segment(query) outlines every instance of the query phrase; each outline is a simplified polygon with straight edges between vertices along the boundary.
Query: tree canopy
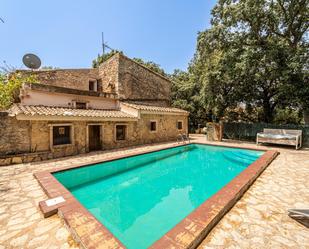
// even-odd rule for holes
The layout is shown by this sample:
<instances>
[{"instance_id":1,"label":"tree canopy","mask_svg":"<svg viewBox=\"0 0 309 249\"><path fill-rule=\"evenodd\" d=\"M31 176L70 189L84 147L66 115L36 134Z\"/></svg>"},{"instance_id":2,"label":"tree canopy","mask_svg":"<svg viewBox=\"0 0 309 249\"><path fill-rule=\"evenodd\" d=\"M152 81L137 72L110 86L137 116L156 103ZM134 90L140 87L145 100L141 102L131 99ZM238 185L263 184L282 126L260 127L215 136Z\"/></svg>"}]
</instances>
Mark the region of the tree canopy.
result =
<instances>
[{"instance_id":1,"label":"tree canopy","mask_svg":"<svg viewBox=\"0 0 309 249\"><path fill-rule=\"evenodd\" d=\"M133 60L137 62L142 65L143 65L148 68L155 72L156 72L164 76L166 76L166 74L164 70L162 69L160 65L152 61L144 61L143 59L139 58L133 58Z\"/></svg>"},{"instance_id":2,"label":"tree canopy","mask_svg":"<svg viewBox=\"0 0 309 249\"><path fill-rule=\"evenodd\" d=\"M198 33L196 51L186 71L176 70L169 76L172 80L172 105L190 111L190 126L195 128L199 124L205 125L210 116L215 116L219 119L256 122L299 123L301 119L301 113L305 111L309 113L309 79L308 75L309 63L308 53L309 49L308 37L309 19L309 0L219 0L212 11L211 27ZM151 62L145 62L141 59L133 58L138 62L161 74L165 74L158 64ZM114 54L112 52L103 58L99 56L94 65L97 65Z\"/></svg>"},{"instance_id":3,"label":"tree canopy","mask_svg":"<svg viewBox=\"0 0 309 249\"><path fill-rule=\"evenodd\" d=\"M14 102L19 102L19 91L23 83L32 83L36 82L35 78L33 75L25 76L22 75L17 73L8 73L0 72L0 110L5 110L9 108Z\"/></svg>"},{"instance_id":4,"label":"tree canopy","mask_svg":"<svg viewBox=\"0 0 309 249\"><path fill-rule=\"evenodd\" d=\"M212 12L211 28L198 33L196 51L187 72L180 74L176 70L174 74L175 86L174 91L189 89L179 98L174 99L174 104L181 107L181 103L188 101L192 104L192 96L181 101L181 97L188 95L194 88L195 92L194 99L198 99L198 110L212 111L218 118L229 117L231 112L236 110L240 105L245 107L246 111L241 118L253 121L273 122L280 119L276 118L277 113L282 116L282 109L289 108L296 110L309 109L308 54L309 0L290 1L278 0L219 0Z\"/></svg>"},{"instance_id":5,"label":"tree canopy","mask_svg":"<svg viewBox=\"0 0 309 249\"><path fill-rule=\"evenodd\" d=\"M114 55L118 53L124 53L121 51L116 50L112 50L108 53L106 53L102 55L98 54L97 58L92 61L92 67L95 68L99 67L99 65L103 63L105 61L112 57Z\"/></svg>"}]
</instances>

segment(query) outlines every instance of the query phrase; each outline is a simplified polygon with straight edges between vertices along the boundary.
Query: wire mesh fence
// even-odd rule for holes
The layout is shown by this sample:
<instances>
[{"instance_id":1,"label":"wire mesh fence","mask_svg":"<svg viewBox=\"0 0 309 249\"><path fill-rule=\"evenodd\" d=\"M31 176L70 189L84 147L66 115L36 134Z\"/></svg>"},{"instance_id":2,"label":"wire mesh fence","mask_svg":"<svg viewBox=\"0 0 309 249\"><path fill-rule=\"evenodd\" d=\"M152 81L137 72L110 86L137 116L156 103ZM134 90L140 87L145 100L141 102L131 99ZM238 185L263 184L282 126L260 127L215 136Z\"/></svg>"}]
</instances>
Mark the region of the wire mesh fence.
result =
<instances>
[{"instance_id":1,"label":"wire mesh fence","mask_svg":"<svg viewBox=\"0 0 309 249\"><path fill-rule=\"evenodd\" d=\"M224 134L224 138L228 139L232 139L248 141L255 141L256 139L256 135L258 132L262 132L264 128L279 129L291 129L302 130L303 140L303 145L309 146L309 125L295 125L293 124L281 125L262 123L224 123L224 128L223 132Z\"/></svg>"}]
</instances>

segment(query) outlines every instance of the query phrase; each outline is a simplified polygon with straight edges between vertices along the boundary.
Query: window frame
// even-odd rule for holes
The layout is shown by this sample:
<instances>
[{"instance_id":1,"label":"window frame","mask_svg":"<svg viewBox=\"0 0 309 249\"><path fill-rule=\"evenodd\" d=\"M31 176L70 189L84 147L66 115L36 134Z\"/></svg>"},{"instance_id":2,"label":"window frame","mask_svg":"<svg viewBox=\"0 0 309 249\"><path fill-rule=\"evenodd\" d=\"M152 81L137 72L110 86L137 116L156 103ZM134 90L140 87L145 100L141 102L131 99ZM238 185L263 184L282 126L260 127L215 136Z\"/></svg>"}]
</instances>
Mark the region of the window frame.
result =
<instances>
[{"instance_id":1,"label":"window frame","mask_svg":"<svg viewBox=\"0 0 309 249\"><path fill-rule=\"evenodd\" d=\"M177 123L176 124L177 130L182 131L184 127L183 124L184 123L183 120L177 120ZM181 123L181 128L179 128L179 123Z\"/></svg>"},{"instance_id":2,"label":"window frame","mask_svg":"<svg viewBox=\"0 0 309 249\"><path fill-rule=\"evenodd\" d=\"M75 108L78 109L84 110L85 109L89 109L87 107L87 105L88 107L87 102L77 101L75 103ZM78 108L77 105L80 104L85 104L85 108Z\"/></svg>"},{"instance_id":3,"label":"window frame","mask_svg":"<svg viewBox=\"0 0 309 249\"><path fill-rule=\"evenodd\" d=\"M117 142L126 142L128 137L128 124L122 123L117 123L119 124L115 124L114 129L114 141ZM124 126L125 128L125 130L124 135L125 135L124 139L118 140L117 137L117 126Z\"/></svg>"},{"instance_id":4,"label":"window frame","mask_svg":"<svg viewBox=\"0 0 309 249\"><path fill-rule=\"evenodd\" d=\"M74 128L73 124L69 123L61 123L57 124L49 124L50 130L50 149L53 150L54 148L58 148L70 146L73 146L75 142L74 139ZM69 126L70 128L70 143L66 144L62 144L54 145L54 132L53 134L54 127L58 127L61 126Z\"/></svg>"},{"instance_id":5,"label":"window frame","mask_svg":"<svg viewBox=\"0 0 309 249\"><path fill-rule=\"evenodd\" d=\"M158 130L158 124L157 120L150 120L150 124L149 131L152 133L156 133ZM152 123L155 123L155 128L157 129L153 130L152 129Z\"/></svg>"},{"instance_id":6,"label":"window frame","mask_svg":"<svg viewBox=\"0 0 309 249\"><path fill-rule=\"evenodd\" d=\"M84 110L89 108L89 101L77 100L72 100L72 104L73 108L81 110ZM77 108L77 103L83 103L87 106L86 107L85 109L81 108Z\"/></svg>"},{"instance_id":7,"label":"window frame","mask_svg":"<svg viewBox=\"0 0 309 249\"><path fill-rule=\"evenodd\" d=\"M98 90L98 81L95 79L89 79L88 82L88 90L92 92L97 92ZM90 84L93 83L93 90L90 90Z\"/></svg>"}]
</instances>

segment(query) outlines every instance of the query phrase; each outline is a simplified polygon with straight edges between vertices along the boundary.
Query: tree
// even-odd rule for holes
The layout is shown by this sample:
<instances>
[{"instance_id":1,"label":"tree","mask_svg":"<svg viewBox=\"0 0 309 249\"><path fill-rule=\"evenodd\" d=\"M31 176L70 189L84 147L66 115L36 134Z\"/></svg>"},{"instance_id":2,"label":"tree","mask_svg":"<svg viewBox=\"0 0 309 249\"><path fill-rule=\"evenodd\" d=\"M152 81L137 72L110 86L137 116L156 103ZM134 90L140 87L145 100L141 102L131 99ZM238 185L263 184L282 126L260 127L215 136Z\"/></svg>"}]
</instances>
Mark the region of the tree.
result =
<instances>
[{"instance_id":1,"label":"tree","mask_svg":"<svg viewBox=\"0 0 309 249\"><path fill-rule=\"evenodd\" d=\"M160 65L152 61L144 61L143 59L139 58L133 58L133 60L142 65L152 70L153 71L158 73L164 76L166 76L166 74L164 70L162 69Z\"/></svg>"},{"instance_id":2,"label":"tree","mask_svg":"<svg viewBox=\"0 0 309 249\"><path fill-rule=\"evenodd\" d=\"M33 75L25 76L22 75L17 73L9 73L11 74L0 72L0 110L5 110L9 108L14 102L19 102L19 91L23 83L32 83L36 82L35 78Z\"/></svg>"},{"instance_id":3,"label":"tree","mask_svg":"<svg viewBox=\"0 0 309 249\"><path fill-rule=\"evenodd\" d=\"M212 12L213 16L210 29L199 33L196 53L189 68L193 73L193 77L197 85L202 84L201 93L204 107L212 109L219 117L223 117L228 108L235 107L241 103L254 105L263 109L260 120L266 122L272 122L277 108L283 108L289 105L297 106L301 108L308 108L308 93L309 89L308 76L308 41L306 37L308 29L309 0L291 1L275 0L271 1L263 0L219 0Z\"/></svg>"},{"instance_id":4,"label":"tree","mask_svg":"<svg viewBox=\"0 0 309 249\"><path fill-rule=\"evenodd\" d=\"M198 127L199 124L205 124L206 120L205 114L207 112L201 104L202 102L199 94L200 90L200 86L196 84L193 80L193 75L189 72L185 72L180 70L176 70L169 76L172 82L171 93L171 98L172 106L186 110L190 112L189 119L189 124L191 129Z\"/></svg>"},{"instance_id":5,"label":"tree","mask_svg":"<svg viewBox=\"0 0 309 249\"><path fill-rule=\"evenodd\" d=\"M116 50L112 50L108 53L106 53L103 55L98 54L97 58L92 61L92 67L94 68L98 68L100 64L101 64L113 56L118 53L124 53L121 51Z\"/></svg>"}]
</instances>

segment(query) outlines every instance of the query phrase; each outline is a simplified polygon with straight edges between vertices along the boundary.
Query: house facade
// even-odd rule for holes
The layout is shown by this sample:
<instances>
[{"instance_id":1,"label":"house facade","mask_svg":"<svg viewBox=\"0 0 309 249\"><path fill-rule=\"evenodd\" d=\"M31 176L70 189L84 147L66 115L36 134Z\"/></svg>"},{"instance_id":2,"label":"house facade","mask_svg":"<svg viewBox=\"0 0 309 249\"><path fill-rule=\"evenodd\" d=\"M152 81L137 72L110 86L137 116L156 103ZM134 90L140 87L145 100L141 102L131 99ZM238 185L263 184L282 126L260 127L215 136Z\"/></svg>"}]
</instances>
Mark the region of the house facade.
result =
<instances>
[{"instance_id":1,"label":"house facade","mask_svg":"<svg viewBox=\"0 0 309 249\"><path fill-rule=\"evenodd\" d=\"M79 154L99 150L111 149L136 145L167 141L175 141L178 135L188 133L188 112L170 106L170 91L171 83L169 79L141 65L121 54L116 54L97 68L93 69L75 69L43 70L30 72L35 75L38 82L32 83L25 83L20 90L20 103L16 103L6 112L0 113L0 165L5 165L13 163L30 162ZM26 74L30 71L19 71L19 73Z\"/></svg>"}]
</instances>

